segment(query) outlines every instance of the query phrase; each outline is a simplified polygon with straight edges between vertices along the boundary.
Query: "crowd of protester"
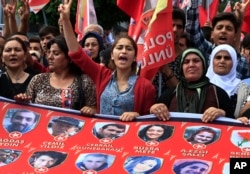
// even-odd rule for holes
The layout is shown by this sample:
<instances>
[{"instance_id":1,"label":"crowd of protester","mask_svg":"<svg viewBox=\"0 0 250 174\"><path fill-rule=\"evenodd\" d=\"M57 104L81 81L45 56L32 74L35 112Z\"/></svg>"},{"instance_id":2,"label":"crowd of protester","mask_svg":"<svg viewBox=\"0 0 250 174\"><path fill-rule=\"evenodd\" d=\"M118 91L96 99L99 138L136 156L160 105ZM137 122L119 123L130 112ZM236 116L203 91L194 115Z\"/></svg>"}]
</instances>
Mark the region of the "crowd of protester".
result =
<instances>
[{"instance_id":1,"label":"crowd of protester","mask_svg":"<svg viewBox=\"0 0 250 174\"><path fill-rule=\"evenodd\" d=\"M235 12L219 12L212 20L207 22L205 26L200 26L199 21L198 0L192 0L190 5L185 12L177 7L173 7L172 17L175 52L176 57L173 62L163 65L151 81L140 75L136 59L138 52L137 45L133 38L127 35L127 29L120 29L120 32L115 31L114 42L106 45L103 27L97 24L91 24L84 29L84 37L78 41L70 20L70 8L73 0L66 1L58 7L59 14L58 27L44 26L40 29L37 36L27 37L30 8L27 1L22 0L18 11L16 0L10 1L2 0L5 27L3 35L0 39L1 69L0 84L0 96L13 99L19 102L28 102L59 107L80 110L83 115L93 115L97 113L103 114L116 115L123 121L131 121L142 115L153 114L160 120L165 121L171 119L171 112L185 112L202 114L201 121L210 123L219 117L227 117L238 120L247 125L250 117L250 56L250 34L244 33L244 39L240 40L241 26L245 11L249 5L250 1L235 4ZM18 26L15 17L17 10L21 23Z\"/></svg>"}]
</instances>

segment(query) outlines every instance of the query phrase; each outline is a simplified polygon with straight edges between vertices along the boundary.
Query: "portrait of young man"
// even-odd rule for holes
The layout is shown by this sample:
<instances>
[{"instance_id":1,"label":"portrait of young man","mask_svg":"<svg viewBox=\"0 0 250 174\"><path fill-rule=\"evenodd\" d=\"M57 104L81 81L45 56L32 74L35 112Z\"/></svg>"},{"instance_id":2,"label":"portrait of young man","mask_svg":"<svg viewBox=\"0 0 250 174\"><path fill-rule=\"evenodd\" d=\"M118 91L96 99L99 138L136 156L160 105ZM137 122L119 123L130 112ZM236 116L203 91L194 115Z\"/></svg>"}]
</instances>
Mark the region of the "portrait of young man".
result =
<instances>
[{"instance_id":1,"label":"portrait of young man","mask_svg":"<svg viewBox=\"0 0 250 174\"><path fill-rule=\"evenodd\" d=\"M35 128L37 124L40 117L40 115L30 110L24 109L10 109L12 110L8 110L5 116L4 123L4 127L9 133L14 132L19 132L23 134L28 132Z\"/></svg>"},{"instance_id":2,"label":"portrait of young man","mask_svg":"<svg viewBox=\"0 0 250 174\"><path fill-rule=\"evenodd\" d=\"M93 132L94 136L98 138L98 139L109 138L113 140L117 138L121 137L125 135L127 130L127 126L124 124L120 124L111 122L109 123L96 123L96 124L93 129Z\"/></svg>"}]
</instances>

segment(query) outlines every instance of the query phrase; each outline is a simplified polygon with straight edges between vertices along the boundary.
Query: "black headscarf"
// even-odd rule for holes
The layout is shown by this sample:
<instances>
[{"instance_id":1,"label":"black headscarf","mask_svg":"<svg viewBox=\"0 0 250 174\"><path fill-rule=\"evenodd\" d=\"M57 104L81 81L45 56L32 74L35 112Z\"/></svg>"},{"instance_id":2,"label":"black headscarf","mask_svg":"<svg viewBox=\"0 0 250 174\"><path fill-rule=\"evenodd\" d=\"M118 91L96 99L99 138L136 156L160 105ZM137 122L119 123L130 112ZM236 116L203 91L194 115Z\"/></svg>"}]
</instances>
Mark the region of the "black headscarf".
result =
<instances>
[{"instance_id":1,"label":"black headscarf","mask_svg":"<svg viewBox=\"0 0 250 174\"><path fill-rule=\"evenodd\" d=\"M97 39L99 46L98 55L97 57L93 59L96 63L100 63L100 53L103 49L104 50L103 38L98 34L94 32L89 32L85 34L83 38L80 42L80 43L83 48L86 41L86 39L92 37Z\"/></svg>"}]
</instances>

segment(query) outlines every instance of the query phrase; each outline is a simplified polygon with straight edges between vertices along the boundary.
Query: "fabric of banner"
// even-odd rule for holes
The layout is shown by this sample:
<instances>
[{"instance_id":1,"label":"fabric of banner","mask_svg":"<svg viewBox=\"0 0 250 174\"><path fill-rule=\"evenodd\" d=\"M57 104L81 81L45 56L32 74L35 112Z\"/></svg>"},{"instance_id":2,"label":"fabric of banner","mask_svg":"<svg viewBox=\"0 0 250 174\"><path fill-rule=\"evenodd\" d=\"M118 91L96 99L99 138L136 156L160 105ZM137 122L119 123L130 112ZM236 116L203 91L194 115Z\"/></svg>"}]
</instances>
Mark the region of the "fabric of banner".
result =
<instances>
[{"instance_id":1,"label":"fabric of banner","mask_svg":"<svg viewBox=\"0 0 250 174\"><path fill-rule=\"evenodd\" d=\"M229 158L250 158L250 131L249 127L229 118L222 118L212 123L202 123L200 114L178 113L171 113L171 120L165 122L159 121L152 115L142 116L133 122L123 122L119 121L118 116L102 115L98 115L94 117L87 117L80 115L79 111L70 110L38 105L23 105L0 98L1 115L0 136L0 173L21 174L42 173L46 174L65 173L83 174L110 173L121 173L121 174L138 172L163 174L170 173L176 173L184 167L196 163L204 169L204 173L219 174L229 174ZM219 147L225 147L222 151Z\"/></svg>"}]
</instances>

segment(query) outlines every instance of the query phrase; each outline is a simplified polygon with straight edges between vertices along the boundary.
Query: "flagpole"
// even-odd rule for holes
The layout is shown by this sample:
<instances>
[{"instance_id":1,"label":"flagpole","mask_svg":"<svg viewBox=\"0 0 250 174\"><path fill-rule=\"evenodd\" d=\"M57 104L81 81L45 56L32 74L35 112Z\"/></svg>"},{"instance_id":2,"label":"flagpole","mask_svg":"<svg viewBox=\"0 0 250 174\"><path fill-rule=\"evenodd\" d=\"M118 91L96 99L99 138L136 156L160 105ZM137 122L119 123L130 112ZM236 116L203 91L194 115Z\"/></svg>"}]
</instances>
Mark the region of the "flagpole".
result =
<instances>
[{"instance_id":1,"label":"flagpole","mask_svg":"<svg viewBox=\"0 0 250 174\"><path fill-rule=\"evenodd\" d=\"M46 16L44 9L42 9L43 19L44 19L44 23L47 27L48 24Z\"/></svg>"},{"instance_id":2,"label":"flagpole","mask_svg":"<svg viewBox=\"0 0 250 174\"><path fill-rule=\"evenodd\" d=\"M206 4L207 14L207 21L210 21L210 10L209 5L209 3L210 5L209 0L206 0Z\"/></svg>"}]
</instances>

